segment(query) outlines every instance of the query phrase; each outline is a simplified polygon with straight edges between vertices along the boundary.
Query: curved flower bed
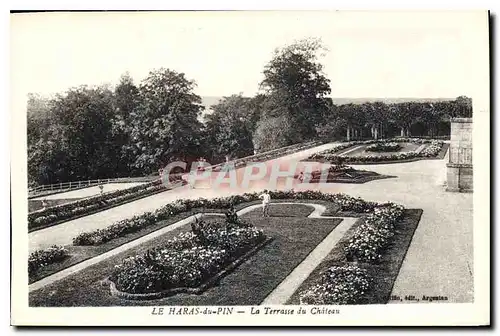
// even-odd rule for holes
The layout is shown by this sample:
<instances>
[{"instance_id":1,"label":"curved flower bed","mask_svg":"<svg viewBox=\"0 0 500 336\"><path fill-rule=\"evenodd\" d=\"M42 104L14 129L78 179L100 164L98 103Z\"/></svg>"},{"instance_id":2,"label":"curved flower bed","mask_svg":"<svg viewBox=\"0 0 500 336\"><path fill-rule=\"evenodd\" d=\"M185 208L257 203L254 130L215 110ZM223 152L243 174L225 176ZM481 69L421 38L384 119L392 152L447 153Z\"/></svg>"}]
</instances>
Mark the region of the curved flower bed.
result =
<instances>
[{"instance_id":1,"label":"curved flower bed","mask_svg":"<svg viewBox=\"0 0 500 336\"><path fill-rule=\"evenodd\" d=\"M300 304L305 305L320 305L343 304L354 304L359 303L360 299L371 287L371 278L366 270L355 266L348 265L344 266L334 266L326 270L321 276L317 284L302 292L300 296Z\"/></svg>"},{"instance_id":2,"label":"curved flower bed","mask_svg":"<svg viewBox=\"0 0 500 336\"><path fill-rule=\"evenodd\" d=\"M157 293L178 288L196 288L218 273L227 266L267 238L262 231L250 226L235 224L229 225L225 224L219 223L208 225L202 222L193 227L193 232L182 233L173 239L166 242L163 246L148 250L146 253L126 259L122 264L115 266L115 270L109 279L114 285L118 291L133 294Z\"/></svg>"},{"instance_id":3,"label":"curved flower bed","mask_svg":"<svg viewBox=\"0 0 500 336\"><path fill-rule=\"evenodd\" d=\"M389 142L389 140L381 140L357 141L345 143L331 149L311 155L308 159L311 160L322 160L332 162L337 162L339 159L346 163L370 163L409 160L419 158L429 158L437 156L441 150L444 142L440 140L412 139L401 138L399 139L391 139L390 141L396 143L401 142L410 142L418 144L430 144L419 152L415 151L403 152L399 152L388 155L375 155L377 154L360 156L340 156L335 154L345 149L357 145L376 144L380 143L382 147Z\"/></svg>"},{"instance_id":4,"label":"curved flower bed","mask_svg":"<svg viewBox=\"0 0 500 336\"><path fill-rule=\"evenodd\" d=\"M88 198L81 200L52 207L33 212L28 215L28 229L32 230L40 227L44 227L60 221L67 220L84 215L109 206L120 204L128 200L134 199L155 193L165 188L160 179L152 182L126 189L116 191Z\"/></svg>"},{"instance_id":5,"label":"curved flower bed","mask_svg":"<svg viewBox=\"0 0 500 336\"><path fill-rule=\"evenodd\" d=\"M28 262L28 273L30 277L32 275L40 269L50 264L61 261L68 256L68 252L65 248L61 246L54 245L50 247L42 250L38 250L33 252L29 255Z\"/></svg>"},{"instance_id":6,"label":"curved flower bed","mask_svg":"<svg viewBox=\"0 0 500 336\"><path fill-rule=\"evenodd\" d=\"M171 217L197 208L214 209L221 209L228 208L234 205L259 200L259 193L245 193L245 194L213 199L209 200L205 198L180 200L170 203L157 210L127 219L119 221L105 228L88 232L84 232L73 238L73 245L78 245L82 246L91 245L99 245L109 241L123 236L129 233L136 232L150 225L154 225L158 221L165 220ZM356 198L341 194L328 194L317 191L303 191L297 192L293 191L280 191L270 192L272 199L291 199L314 200L323 200L332 202L339 205L342 211L349 211L359 213L364 213L372 211L378 204L373 202L367 202L360 198Z\"/></svg>"},{"instance_id":7,"label":"curved flower bed","mask_svg":"<svg viewBox=\"0 0 500 336\"><path fill-rule=\"evenodd\" d=\"M388 142L390 143L380 142L382 143L378 143L372 144L366 147L365 150L371 152L395 152L399 151L402 147L402 146L395 142Z\"/></svg>"}]
</instances>

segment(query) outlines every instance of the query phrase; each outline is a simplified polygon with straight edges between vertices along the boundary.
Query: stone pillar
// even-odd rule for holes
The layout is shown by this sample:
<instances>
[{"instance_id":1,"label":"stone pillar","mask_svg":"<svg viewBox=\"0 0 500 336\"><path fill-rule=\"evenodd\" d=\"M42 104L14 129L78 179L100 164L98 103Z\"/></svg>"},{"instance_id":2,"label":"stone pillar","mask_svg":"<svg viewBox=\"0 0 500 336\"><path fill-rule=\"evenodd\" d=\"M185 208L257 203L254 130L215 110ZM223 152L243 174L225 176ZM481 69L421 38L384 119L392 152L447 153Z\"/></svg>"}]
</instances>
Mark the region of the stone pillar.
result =
<instances>
[{"instance_id":1,"label":"stone pillar","mask_svg":"<svg viewBox=\"0 0 500 336\"><path fill-rule=\"evenodd\" d=\"M473 186L472 145L472 130L473 124L471 118L453 118L451 121L451 133L449 153L449 161L447 164L447 191L464 192L472 192Z\"/></svg>"}]
</instances>

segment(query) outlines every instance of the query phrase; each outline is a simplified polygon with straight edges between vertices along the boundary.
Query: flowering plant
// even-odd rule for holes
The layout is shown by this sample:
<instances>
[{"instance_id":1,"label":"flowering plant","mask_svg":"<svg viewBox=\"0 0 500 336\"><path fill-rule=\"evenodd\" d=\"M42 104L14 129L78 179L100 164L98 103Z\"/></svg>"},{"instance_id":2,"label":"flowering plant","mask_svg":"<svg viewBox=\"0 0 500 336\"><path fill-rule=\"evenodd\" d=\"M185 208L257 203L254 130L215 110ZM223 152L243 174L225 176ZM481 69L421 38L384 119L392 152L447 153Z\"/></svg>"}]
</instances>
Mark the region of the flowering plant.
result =
<instances>
[{"instance_id":1,"label":"flowering plant","mask_svg":"<svg viewBox=\"0 0 500 336\"><path fill-rule=\"evenodd\" d=\"M148 250L146 253L124 260L122 264L115 266L115 270L110 278L115 284L118 290L130 293L151 293L179 287L197 287L266 238L262 231L250 226L241 227L235 226L229 227L223 223L208 223L200 222L196 231L183 233L168 241L162 246Z\"/></svg>"},{"instance_id":2,"label":"flowering plant","mask_svg":"<svg viewBox=\"0 0 500 336\"><path fill-rule=\"evenodd\" d=\"M435 140L408 138L397 138L389 140L384 139L380 140L354 141L341 144L338 146L312 155L307 159L314 160L323 160L335 163L340 158L346 163L357 163L397 161L404 160L413 159L421 157L434 157L438 155L442 147L444 142L440 140ZM429 144L421 151L398 152L388 155L378 155L374 154L359 156L340 156L336 154L340 151L356 145L369 145L366 149L369 151L393 151L389 148L394 148L403 142L409 142L419 144Z\"/></svg>"},{"instance_id":3,"label":"flowering plant","mask_svg":"<svg viewBox=\"0 0 500 336\"><path fill-rule=\"evenodd\" d=\"M165 188L161 180L154 181L130 188L120 190L68 203L39 210L28 214L28 228L33 229L41 226L50 224L61 220L70 219L111 205L120 203L126 200L133 199L154 193Z\"/></svg>"},{"instance_id":4,"label":"flowering plant","mask_svg":"<svg viewBox=\"0 0 500 336\"><path fill-rule=\"evenodd\" d=\"M345 248L345 252L348 260L355 259L364 262L377 262L382 256L382 252L387 246L394 234L395 223L403 216L404 208L400 205L388 203L376 207L373 212L368 215L364 220L363 224L357 227Z\"/></svg>"},{"instance_id":5,"label":"flowering plant","mask_svg":"<svg viewBox=\"0 0 500 336\"><path fill-rule=\"evenodd\" d=\"M402 146L395 142L390 142L386 143L384 142L381 142L373 144L367 146L365 150L371 152L395 152L399 151L402 147Z\"/></svg>"},{"instance_id":6,"label":"flowering plant","mask_svg":"<svg viewBox=\"0 0 500 336\"><path fill-rule=\"evenodd\" d=\"M194 209L227 209L235 205L247 202L255 201L259 199L259 193L247 193L225 197L210 199L203 198L178 200L168 204L152 212L148 212L131 218L119 221L105 228L88 232L84 232L73 238L73 245L99 245L130 233L136 232L150 225L154 225L159 221L165 220L184 212L190 211ZM304 191L290 191L276 191L270 192L272 199L287 199L320 200L329 201L339 205L342 211L350 211L360 213L365 213L371 211L378 204L373 202L367 202L360 198L356 198L342 194L330 194L312 190Z\"/></svg>"}]
</instances>

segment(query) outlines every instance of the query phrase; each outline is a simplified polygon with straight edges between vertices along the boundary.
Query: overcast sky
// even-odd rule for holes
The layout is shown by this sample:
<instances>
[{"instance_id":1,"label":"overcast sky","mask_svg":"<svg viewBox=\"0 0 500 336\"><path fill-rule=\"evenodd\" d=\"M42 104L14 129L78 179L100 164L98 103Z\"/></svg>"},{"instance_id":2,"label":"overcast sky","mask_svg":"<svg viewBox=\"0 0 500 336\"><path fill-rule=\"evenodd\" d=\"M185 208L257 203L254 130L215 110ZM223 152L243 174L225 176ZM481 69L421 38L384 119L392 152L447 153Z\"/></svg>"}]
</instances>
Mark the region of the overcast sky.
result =
<instances>
[{"instance_id":1,"label":"overcast sky","mask_svg":"<svg viewBox=\"0 0 500 336\"><path fill-rule=\"evenodd\" d=\"M454 97L464 94L472 97L479 90L478 83L486 81L484 67L487 62L487 24L485 12L391 12L189 12L151 13L85 13L17 14L11 16L12 37L11 56L13 80L25 91L45 94L63 91L72 86L107 83L116 84L121 74L127 70L138 83L150 70L163 67L182 72L198 83L197 94L204 96L224 96L241 92L249 96L257 92L264 65L269 61L275 48L304 37L319 37L331 51L321 60L331 81L332 97L407 97L424 98Z\"/></svg>"}]
</instances>

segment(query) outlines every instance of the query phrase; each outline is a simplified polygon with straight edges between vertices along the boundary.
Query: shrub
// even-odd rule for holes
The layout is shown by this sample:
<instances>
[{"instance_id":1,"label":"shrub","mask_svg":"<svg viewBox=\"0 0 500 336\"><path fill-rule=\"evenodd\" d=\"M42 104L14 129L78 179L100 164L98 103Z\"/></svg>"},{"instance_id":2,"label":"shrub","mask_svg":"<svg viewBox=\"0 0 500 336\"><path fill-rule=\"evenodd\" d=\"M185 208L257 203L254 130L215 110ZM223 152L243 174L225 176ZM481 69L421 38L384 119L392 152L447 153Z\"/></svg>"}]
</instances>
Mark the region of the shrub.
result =
<instances>
[{"instance_id":1,"label":"shrub","mask_svg":"<svg viewBox=\"0 0 500 336\"><path fill-rule=\"evenodd\" d=\"M116 191L73 202L51 207L30 213L28 216L28 228L33 229L63 220L68 220L117 203L154 193L166 187L159 178L158 180L130 188ZM243 166L249 162L253 162L268 158L273 158L303 149L313 147L319 143L315 141L297 144L275 150L268 154L254 156L238 159L232 163L237 167ZM181 181L181 175L169 176L169 182ZM215 170L219 170L225 164L221 164L211 167Z\"/></svg>"},{"instance_id":2,"label":"shrub","mask_svg":"<svg viewBox=\"0 0 500 336\"><path fill-rule=\"evenodd\" d=\"M389 244L395 233L395 224L402 218L405 209L400 205L392 203L385 203L374 206L373 211L366 216L363 223L356 228L352 236L344 248L344 251L347 261L358 261L366 263L371 263L378 262ZM301 293L300 294L300 304L352 304L361 303L366 292L370 289L372 280L368 275L367 271L357 266L352 266L346 265L332 267L323 273L317 283Z\"/></svg>"},{"instance_id":3,"label":"shrub","mask_svg":"<svg viewBox=\"0 0 500 336\"><path fill-rule=\"evenodd\" d=\"M50 247L42 250L38 250L31 253L28 259L28 273L30 277L40 269L50 264L61 261L68 256L68 252L65 248L61 246L54 245Z\"/></svg>"}]
</instances>

